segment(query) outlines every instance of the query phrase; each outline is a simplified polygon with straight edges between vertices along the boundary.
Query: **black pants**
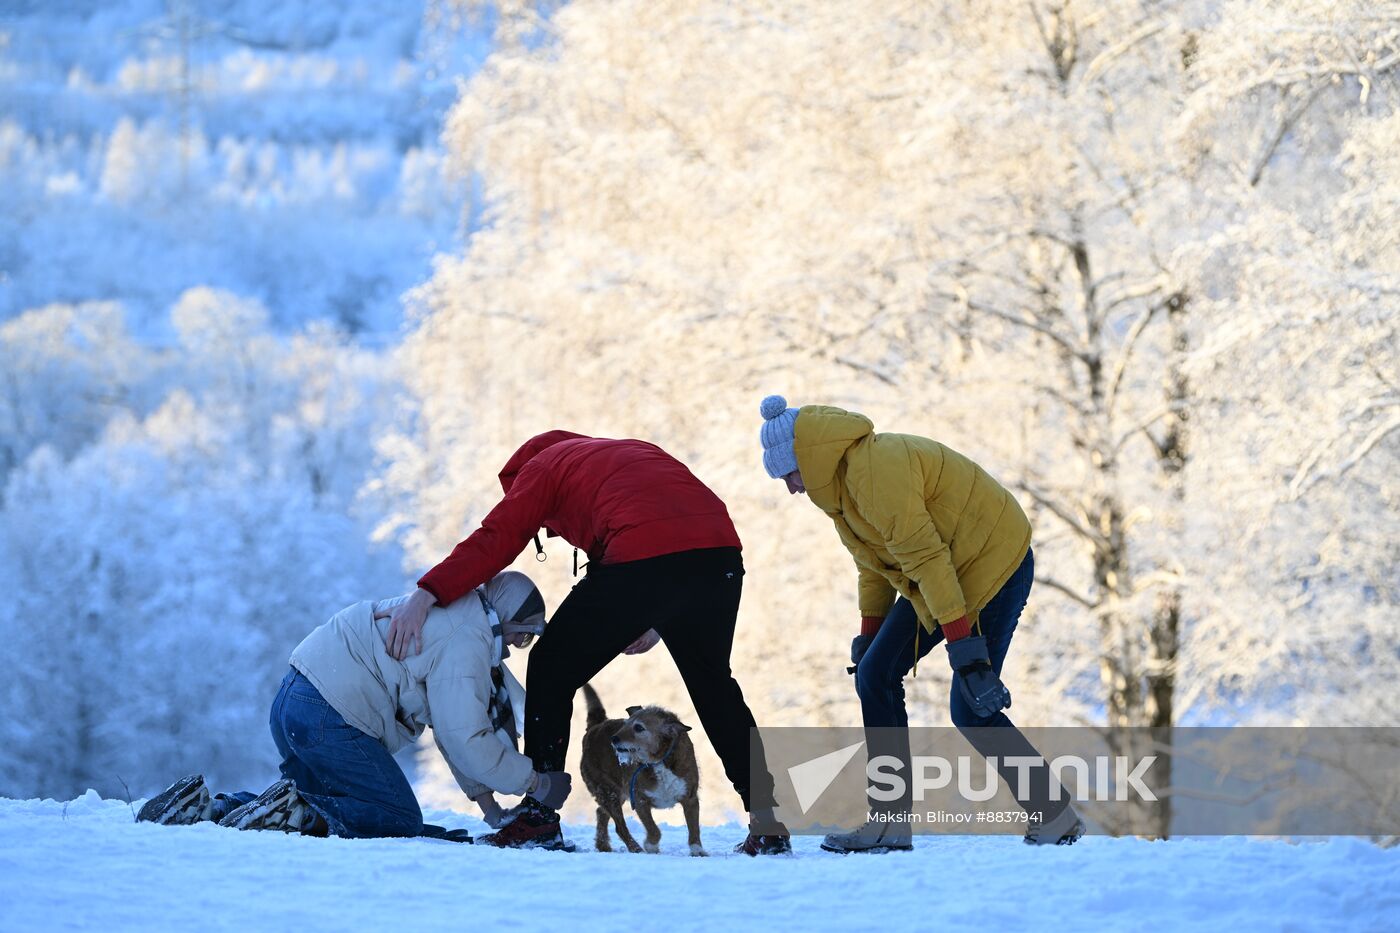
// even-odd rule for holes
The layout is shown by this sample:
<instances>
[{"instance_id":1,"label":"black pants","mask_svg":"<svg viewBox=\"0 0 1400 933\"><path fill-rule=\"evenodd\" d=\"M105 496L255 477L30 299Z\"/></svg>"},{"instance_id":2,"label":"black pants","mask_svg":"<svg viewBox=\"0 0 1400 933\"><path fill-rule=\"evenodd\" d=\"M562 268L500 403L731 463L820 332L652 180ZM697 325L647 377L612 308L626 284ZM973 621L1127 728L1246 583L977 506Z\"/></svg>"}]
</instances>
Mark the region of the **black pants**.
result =
<instances>
[{"instance_id":1,"label":"black pants","mask_svg":"<svg viewBox=\"0 0 1400 933\"><path fill-rule=\"evenodd\" d=\"M539 772L563 770L567 751L574 693L648 629L657 630L677 666L704 729L746 810L752 811L751 786L750 731L756 724L729 665L742 587L743 565L738 548L718 548L682 552L633 562L593 565L561 604L528 657L524 749ZM759 760L760 786L755 788L760 806L772 806L772 780Z\"/></svg>"}]
</instances>

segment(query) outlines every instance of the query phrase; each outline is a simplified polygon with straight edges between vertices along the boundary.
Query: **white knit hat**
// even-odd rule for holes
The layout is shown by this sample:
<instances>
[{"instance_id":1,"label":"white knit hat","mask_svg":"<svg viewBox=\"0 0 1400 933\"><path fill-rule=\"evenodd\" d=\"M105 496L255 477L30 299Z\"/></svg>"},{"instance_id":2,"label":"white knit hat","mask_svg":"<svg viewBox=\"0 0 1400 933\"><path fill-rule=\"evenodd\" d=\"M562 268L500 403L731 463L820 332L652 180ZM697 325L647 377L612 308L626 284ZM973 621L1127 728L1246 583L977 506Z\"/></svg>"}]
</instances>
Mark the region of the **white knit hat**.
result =
<instances>
[{"instance_id":1,"label":"white knit hat","mask_svg":"<svg viewBox=\"0 0 1400 933\"><path fill-rule=\"evenodd\" d=\"M765 420L760 430L760 439L764 449L763 460L766 471L773 478L781 478L798 469L794 446L795 424L798 414L798 409L787 407L787 400L779 395L771 395L762 400L760 411Z\"/></svg>"}]
</instances>

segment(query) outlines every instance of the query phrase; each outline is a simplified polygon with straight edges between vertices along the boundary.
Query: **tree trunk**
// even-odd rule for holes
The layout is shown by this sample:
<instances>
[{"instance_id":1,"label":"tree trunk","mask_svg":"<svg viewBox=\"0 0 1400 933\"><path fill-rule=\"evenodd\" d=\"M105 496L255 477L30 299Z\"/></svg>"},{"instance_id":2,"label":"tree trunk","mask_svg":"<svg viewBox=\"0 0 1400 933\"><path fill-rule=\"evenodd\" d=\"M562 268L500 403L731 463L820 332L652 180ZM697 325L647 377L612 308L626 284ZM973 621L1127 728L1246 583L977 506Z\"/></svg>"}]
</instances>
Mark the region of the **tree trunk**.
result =
<instances>
[{"instance_id":1,"label":"tree trunk","mask_svg":"<svg viewBox=\"0 0 1400 933\"><path fill-rule=\"evenodd\" d=\"M1188 296L1179 292L1167 298L1166 307L1171 344L1170 364L1165 382L1167 409L1164 438L1156 444L1172 507L1181 516L1185 508L1184 468L1187 462L1188 381L1180 366L1189 348L1189 338L1185 323ZM1182 588L1174 585L1160 593L1148 644L1146 724L1165 735L1175 723L1174 701L1181 636ZM1167 838L1171 820L1171 796L1162 794L1157 807L1158 837ZM1172 760L1168 745L1153 768L1163 786L1171 786Z\"/></svg>"}]
</instances>

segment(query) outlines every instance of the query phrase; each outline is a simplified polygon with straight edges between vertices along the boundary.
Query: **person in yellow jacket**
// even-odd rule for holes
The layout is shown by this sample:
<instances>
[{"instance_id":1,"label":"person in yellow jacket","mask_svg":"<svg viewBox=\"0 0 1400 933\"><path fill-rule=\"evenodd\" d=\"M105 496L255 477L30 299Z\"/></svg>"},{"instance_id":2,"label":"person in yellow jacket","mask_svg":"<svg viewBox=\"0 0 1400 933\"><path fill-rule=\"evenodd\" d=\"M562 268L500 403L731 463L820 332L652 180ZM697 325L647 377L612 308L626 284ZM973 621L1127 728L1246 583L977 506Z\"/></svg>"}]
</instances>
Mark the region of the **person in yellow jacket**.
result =
<instances>
[{"instance_id":1,"label":"person in yellow jacket","mask_svg":"<svg viewBox=\"0 0 1400 933\"><path fill-rule=\"evenodd\" d=\"M971 459L935 440L908 434L877 433L868 417L836 407L811 405L795 410L776 394L761 402L763 458L768 475L784 480L791 494L803 493L831 518L858 571L857 595L862 627L852 641L851 660L865 728L908 728L903 679L936 644L945 643L954 674L950 700L952 721L958 728L1005 727L1012 730L997 747L1000 752L1035 754L1003 710L1011 705L1011 695L999 675L1032 584L1034 569L1030 522L1014 497ZM913 847L907 819L873 820L856 832L829 835L822 846L832 852L889 851ZM1071 806L1032 823L1026 842L1072 844L1084 830Z\"/></svg>"}]
</instances>

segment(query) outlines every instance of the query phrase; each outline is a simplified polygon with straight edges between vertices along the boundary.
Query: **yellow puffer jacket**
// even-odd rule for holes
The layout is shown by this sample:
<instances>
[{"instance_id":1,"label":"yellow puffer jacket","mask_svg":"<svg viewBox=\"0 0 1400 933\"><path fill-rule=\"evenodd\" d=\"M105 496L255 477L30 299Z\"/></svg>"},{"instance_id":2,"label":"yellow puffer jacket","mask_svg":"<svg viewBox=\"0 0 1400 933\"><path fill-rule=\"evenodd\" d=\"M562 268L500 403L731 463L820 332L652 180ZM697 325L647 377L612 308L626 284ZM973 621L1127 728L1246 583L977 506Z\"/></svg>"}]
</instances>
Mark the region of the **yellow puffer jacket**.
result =
<instances>
[{"instance_id":1,"label":"yellow puffer jacket","mask_svg":"<svg viewBox=\"0 0 1400 933\"><path fill-rule=\"evenodd\" d=\"M874 432L873 425L865 416L829 406L804 406L795 421L795 454L809 498L832 518L859 571L859 606L862 616L885 616L899 593L910 600L924 628L932 634L935 625L977 615L1019 567L1030 547L1031 525L1016 499L973 461L936 441L912 435Z\"/></svg>"}]
</instances>

